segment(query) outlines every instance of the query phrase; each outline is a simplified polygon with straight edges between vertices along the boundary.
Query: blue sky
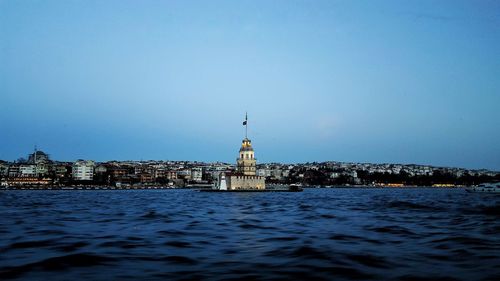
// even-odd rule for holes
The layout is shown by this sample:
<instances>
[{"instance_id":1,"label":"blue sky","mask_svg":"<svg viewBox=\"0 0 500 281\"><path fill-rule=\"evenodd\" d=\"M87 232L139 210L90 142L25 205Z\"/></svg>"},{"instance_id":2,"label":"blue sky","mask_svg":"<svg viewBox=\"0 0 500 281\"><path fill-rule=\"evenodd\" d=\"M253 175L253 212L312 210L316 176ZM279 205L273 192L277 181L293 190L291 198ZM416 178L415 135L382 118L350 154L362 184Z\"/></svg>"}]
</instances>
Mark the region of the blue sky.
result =
<instances>
[{"instance_id":1,"label":"blue sky","mask_svg":"<svg viewBox=\"0 0 500 281\"><path fill-rule=\"evenodd\" d=\"M11 160L27 155L35 145L59 160L92 159L97 160L160 159L234 162L244 133L242 123L246 110L249 114L249 136L253 142L259 162L344 161L386 163L412 163L500 170L500 1L80 1L18 1L0 0L0 119L2 123L0 138L0 159Z\"/></svg>"}]
</instances>

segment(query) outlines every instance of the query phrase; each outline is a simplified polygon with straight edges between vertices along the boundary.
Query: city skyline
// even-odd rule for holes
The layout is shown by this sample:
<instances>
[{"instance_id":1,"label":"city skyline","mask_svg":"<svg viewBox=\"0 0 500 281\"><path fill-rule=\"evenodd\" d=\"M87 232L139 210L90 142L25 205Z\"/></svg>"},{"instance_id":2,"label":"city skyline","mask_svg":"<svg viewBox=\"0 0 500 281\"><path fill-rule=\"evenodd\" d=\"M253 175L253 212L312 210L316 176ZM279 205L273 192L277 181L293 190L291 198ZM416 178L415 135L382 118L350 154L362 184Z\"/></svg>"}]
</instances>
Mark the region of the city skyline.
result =
<instances>
[{"instance_id":1,"label":"city skyline","mask_svg":"<svg viewBox=\"0 0 500 281\"><path fill-rule=\"evenodd\" d=\"M157 2L111 1L46 1L40 2L0 1L0 119L4 121L0 141L0 159L11 161L25 156L36 145L59 160L93 159L97 161L118 160L162 159L233 163L237 156L238 144L244 135L243 121L245 112L249 114L249 137L257 150L258 163L297 163L330 161L372 163L416 164L500 171L500 112L496 109L500 103L500 63L500 31L499 4L493 1L420 1L410 2L276 1Z\"/></svg>"},{"instance_id":2,"label":"city skyline","mask_svg":"<svg viewBox=\"0 0 500 281\"><path fill-rule=\"evenodd\" d=\"M37 165L32 158L37 154L47 157L47 161L41 161L44 163L50 162L51 163L72 163L80 161L90 161L101 164L116 163L133 163L138 164L143 163L183 163L183 162L195 165L196 164L205 165L222 164L236 167L236 164L230 161L222 161L218 160L214 161L205 161L194 159L107 159L99 160L87 158L69 159L54 159L51 154L46 151L39 149L35 146L33 151L27 154L27 157L22 156L12 160L0 159L0 163L3 161L9 164L20 165ZM469 170L470 171L486 171L495 173L499 173L500 171L492 169L480 168L471 168L455 166L440 166L422 163L395 163L385 162L381 163L371 162L356 162L348 161L326 160L324 161L289 162L279 162L275 161L271 162L257 162L256 165L260 167L264 166L275 165L291 166L298 165L312 165L316 163L320 165L329 164L353 165L368 166L407 166L426 167L440 169Z\"/></svg>"}]
</instances>

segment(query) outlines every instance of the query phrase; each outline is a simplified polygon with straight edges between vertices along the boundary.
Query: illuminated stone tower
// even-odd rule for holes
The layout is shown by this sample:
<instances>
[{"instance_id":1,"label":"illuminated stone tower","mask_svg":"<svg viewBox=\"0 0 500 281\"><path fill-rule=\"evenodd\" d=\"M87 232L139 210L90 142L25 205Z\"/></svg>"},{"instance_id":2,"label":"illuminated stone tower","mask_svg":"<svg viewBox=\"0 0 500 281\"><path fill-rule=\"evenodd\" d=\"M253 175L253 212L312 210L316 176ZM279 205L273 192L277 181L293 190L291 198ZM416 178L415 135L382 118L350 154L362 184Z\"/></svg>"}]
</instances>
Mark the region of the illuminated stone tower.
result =
<instances>
[{"instance_id":1,"label":"illuminated stone tower","mask_svg":"<svg viewBox=\"0 0 500 281\"><path fill-rule=\"evenodd\" d=\"M243 175L254 176L256 175L256 160L254 156L254 151L252 147L251 140L245 137L245 139L243 139L241 147L239 151L239 158L237 158L237 172L243 174Z\"/></svg>"},{"instance_id":2,"label":"illuminated stone tower","mask_svg":"<svg viewBox=\"0 0 500 281\"><path fill-rule=\"evenodd\" d=\"M241 147L239 151L239 156L237 159L237 168L235 172L224 172L219 175L218 181L214 188L221 190L253 190L257 189L261 190L265 189L265 178L256 175L256 160L254 154L254 150L251 143L247 136L247 131L248 119L246 115L243 124L245 127L245 138L243 139Z\"/></svg>"}]
</instances>

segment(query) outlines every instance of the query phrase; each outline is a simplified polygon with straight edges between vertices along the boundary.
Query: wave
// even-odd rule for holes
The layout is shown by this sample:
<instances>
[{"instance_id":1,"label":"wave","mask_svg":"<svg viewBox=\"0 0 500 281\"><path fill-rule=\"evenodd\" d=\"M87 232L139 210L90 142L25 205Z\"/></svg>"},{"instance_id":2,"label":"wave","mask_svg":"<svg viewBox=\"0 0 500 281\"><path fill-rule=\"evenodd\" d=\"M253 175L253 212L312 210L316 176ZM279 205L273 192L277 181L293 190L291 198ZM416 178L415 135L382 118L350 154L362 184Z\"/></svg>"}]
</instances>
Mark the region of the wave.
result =
<instances>
[{"instance_id":1,"label":"wave","mask_svg":"<svg viewBox=\"0 0 500 281\"><path fill-rule=\"evenodd\" d=\"M62 271L74 267L89 267L109 264L117 260L112 258L100 255L85 253L74 254L54 257L40 261L12 267L7 267L0 269L0 279L10 279L19 277L26 273L33 271Z\"/></svg>"},{"instance_id":2,"label":"wave","mask_svg":"<svg viewBox=\"0 0 500 281\"><path fill-rule=\"evenodd\" d=\"M438 207L429 202L429 204L421 204L408 201L394 200L396 201L390 201L385 205L389 208L401 209L410 210L417 210L436 211L440 211L444 209L440 207Z\"/></svg>"}]
</instances>

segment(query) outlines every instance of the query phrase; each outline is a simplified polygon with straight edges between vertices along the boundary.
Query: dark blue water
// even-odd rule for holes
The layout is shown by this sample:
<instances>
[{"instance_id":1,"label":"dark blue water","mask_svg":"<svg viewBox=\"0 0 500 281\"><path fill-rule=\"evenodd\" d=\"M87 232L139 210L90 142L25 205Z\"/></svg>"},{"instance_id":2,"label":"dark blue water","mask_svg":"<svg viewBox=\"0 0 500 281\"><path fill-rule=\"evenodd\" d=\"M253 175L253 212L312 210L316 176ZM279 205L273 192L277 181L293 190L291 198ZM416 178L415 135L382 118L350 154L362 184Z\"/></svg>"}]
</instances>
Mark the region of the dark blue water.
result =
<instances>
[{"instance_id":1,"label":"dark blue water","mask_svg":"<svg viewBox=\"0 0 500 281\"><path fill-rule=\"evenodd\" d=\"M205 193L188 190L92 191L0 191L0 279L55 280L85 279L92 280L154 280L189 279L222 280L240 279L271 280L279 279L338 280L500 280L500 196L492 194L469 194L459 189L307 189L301 193Z\"/></svg>"}]
</instances>

